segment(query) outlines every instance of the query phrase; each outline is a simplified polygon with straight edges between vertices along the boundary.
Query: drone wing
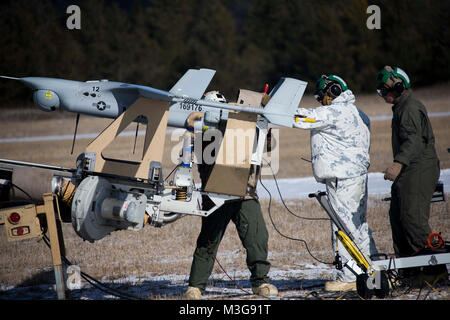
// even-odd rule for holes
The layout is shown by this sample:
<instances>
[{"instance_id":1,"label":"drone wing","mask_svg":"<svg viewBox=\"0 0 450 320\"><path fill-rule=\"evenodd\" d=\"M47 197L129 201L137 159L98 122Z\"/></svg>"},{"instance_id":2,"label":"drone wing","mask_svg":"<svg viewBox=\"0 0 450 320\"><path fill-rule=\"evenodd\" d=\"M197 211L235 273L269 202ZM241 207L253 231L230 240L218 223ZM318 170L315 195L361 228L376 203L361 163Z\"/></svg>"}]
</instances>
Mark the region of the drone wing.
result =
<instances>
[{"instance_id":1,"label":"drone wing","mask_svg":"<svg viewBox=\"0 0 450 320\"><path fill-rule=\"evenodd\" d=\"M171 101L173 97L200 99L211 81L215 73L215 70L205 69L189 69L177 82L169 91L162 90L151 87L139 85L124 83L120 87L124 89L137 89L140 95L146 98L167 101Z\"/></svg>"},{"instance_id":2,"label":"drone wing","mask_svg":"<svg viewBox=\"0 0 450 320\"><path fill-rule=\"evenodd\" d=\"M193 69L189 69L178 81L170 90L171 93L178 97L187 97L191 98L198 99L202 98L203 94L207 88L213 77L216 71L209 69L198 69L200 70Z\"/></svg>"}]
</instances>

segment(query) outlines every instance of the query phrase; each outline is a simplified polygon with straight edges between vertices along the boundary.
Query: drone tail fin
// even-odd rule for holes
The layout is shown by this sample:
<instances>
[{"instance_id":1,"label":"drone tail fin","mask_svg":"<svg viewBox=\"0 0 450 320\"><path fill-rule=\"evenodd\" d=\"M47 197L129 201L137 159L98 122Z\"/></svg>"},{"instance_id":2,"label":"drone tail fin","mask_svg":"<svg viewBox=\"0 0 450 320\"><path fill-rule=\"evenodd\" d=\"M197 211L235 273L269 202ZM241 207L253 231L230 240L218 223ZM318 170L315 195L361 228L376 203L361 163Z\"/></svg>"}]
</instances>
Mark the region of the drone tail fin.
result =
<instances>
[{"instance_id":1,"label":"drone tail fin","mask_svg":"<svg viewBox=\"0 0 450 320\"><path fill-rule=\"evenodd\" d=\"M270 123L279 126L291 127L293 122L295 113L298 107L307 85L307 82L291 78L281 78L280 80L270 93L270 100L264 108L264 115Z\"/></svg>"}]
</instances>

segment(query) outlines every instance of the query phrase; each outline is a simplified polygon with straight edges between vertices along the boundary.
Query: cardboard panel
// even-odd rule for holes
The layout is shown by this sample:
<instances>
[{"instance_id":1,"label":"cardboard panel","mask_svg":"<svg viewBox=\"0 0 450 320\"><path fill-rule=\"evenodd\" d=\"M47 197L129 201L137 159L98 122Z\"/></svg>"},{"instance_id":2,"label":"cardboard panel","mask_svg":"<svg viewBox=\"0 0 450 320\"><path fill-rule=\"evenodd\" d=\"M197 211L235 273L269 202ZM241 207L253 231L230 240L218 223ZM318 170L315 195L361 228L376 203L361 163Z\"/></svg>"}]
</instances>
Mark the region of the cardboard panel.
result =
<instances>
[{"instance_id":1,"label":"cardboard panel","mask_svg":"<svg viewBox=\"0 0 450 320\"><path fill-rule=\"evenodd\" d=\"M250 169L250 165L256 130L256 114L251 114L240 112L230 112L228 116L227 124L224 137L217 156L216 161L205 187L205 191L210 192L240 196L245 196Z\"/></svg>"},{"instance_id":2,"label":"cardboard panel","mask_svg":"<svg viewBox=\"0 0 450 320\"><path fill-rule=\"evenodd\" d=\"M154 100L141 97L125 112L123 113L115 120L96 138L87 146L86 152L95 152L96 156L95 167L94 171L125 176L147 179L149 174L150 161L162 161L166 132L169 107L168 101ZM144 146L143 160L139 162L132 162L106 158L102 155L102 151L134 120L141 115L147 118L148 121Z\"/></svg>"}]
</instances>

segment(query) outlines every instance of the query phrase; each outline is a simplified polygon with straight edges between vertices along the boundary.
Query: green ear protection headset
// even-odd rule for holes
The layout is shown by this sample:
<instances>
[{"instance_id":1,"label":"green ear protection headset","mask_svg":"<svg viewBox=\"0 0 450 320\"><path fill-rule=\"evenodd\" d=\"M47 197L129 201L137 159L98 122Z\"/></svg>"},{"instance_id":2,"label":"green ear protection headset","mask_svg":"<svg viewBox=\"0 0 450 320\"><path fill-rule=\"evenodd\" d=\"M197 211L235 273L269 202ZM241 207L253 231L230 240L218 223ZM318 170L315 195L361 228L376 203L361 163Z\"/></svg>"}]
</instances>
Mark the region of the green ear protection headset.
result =
<instances>
[{"instance_id":1,"label":"green ear protection headset","mask_svg":"<svg viewBox=\"0 0 450 320\"><path fill-rule=\"evenodd\" d=\"M408 76L402 69L397 67L393 68L389 66L385 66L378 74L376 80L378 84L377 91L380 96L386 96L390 91L394 91L400 94L406 89L410 88L410 80Z\"/></svg>"},{"instance_id":2,"label":"green ear protection headset","mask_svg":"<svg viewBox=\"0 0 450 320\"><path fill-rule=\"evenodd\" d=\"M327 75L323 75L316 81L316 85L314 95L317 101L322 102L323 98L327 95L333 99L340 95L344 91L348 89L346 82L338 76L334 75L325 76Z\"/></svg>"}]
</instances>

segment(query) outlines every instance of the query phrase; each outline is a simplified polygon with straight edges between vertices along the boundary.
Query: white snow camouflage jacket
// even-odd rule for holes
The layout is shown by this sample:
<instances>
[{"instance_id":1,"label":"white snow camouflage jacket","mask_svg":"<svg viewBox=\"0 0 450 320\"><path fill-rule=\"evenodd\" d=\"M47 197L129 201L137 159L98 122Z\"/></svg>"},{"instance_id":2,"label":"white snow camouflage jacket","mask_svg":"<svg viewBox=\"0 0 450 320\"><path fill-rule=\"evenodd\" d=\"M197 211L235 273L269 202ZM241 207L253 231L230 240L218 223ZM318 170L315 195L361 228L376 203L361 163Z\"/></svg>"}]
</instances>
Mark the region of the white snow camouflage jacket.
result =
<instances>
[{"instance_id":1,"label":"white snow camouflage jacket","mask_svg":"<svg viewBox=\"0 0 450 320\"><path fill-rule=\"evenodd\" d=\"M370 163L369 151L370 145L370 123L368 117L354 105L355 97L350 90L346 90L333 100L331 104L326 106L322 106L312 109L298 108L297 113L299 115L314 119L314 123L299 121L294 123L293 127L311 130L311 156L313 172L317 181L324 183L326 179L336 178L343 179L360 176L367 173Z\"/></svg>"}]
</instances>

